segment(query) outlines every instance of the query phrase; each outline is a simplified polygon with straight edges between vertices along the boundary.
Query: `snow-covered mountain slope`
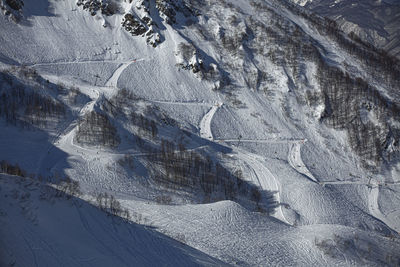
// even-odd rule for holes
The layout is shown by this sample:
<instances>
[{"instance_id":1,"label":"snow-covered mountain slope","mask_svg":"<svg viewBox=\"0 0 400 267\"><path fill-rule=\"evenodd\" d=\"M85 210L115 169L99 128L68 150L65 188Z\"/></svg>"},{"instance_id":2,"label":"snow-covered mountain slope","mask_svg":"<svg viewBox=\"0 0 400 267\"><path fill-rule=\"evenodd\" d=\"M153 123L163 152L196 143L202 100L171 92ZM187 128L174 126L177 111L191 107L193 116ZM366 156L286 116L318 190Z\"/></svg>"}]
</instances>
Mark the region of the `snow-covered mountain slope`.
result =
<instances>
[{"instance_id":1,"label":"snow-covered mountain slope","mask_svg":"<svg viewBox=\"0 0 400 267\"><path fill-rule=\"evenodd\" d=\"M125 217L135 223L154 227L158 231L225 263L245 265L399 265L400 197L399 193L400 179L400 105L399 101L400 67L397 60L341 32L334 23L283 1L183 1L154 0L132 1L65 1L23 1L23 7L14 9L8 4L0 20L0 58L1 62L0 91L0 172L21 176L59 188L71 188L82 192L81 198L106 212ZM205 263L220 263L197 252L188 260L185 248L176 264L187 265L204 256ZM112 234L108 237L123 247L131 238ZM17 232L23 225L10 226L10 219L20 216L14 211L5 221L5 227ZM54 211L39 203L40 216L45 218ZM111 262L125 256L107 251L105 255ZM23 250L18 256L27 259L40 252ZM148 256L158 260L167 256L158 250ZM107 225L105 216L94 210L95 218ZM12 191L12 177L1 182ZM171 243L163 244L169 252ZM45 241L56 238L56 232ZM63 213L55 211L56 219ZM79 225L79 217L72 218ZM87 245L96 248L96 242ZM65 257L56 253L54 258ZM65 209L66 214L75 209Z\"/></svg>"},{"instance_id":2,"label":"snow-covered mountain slope","mask_svg":"<svg viewBox=\"0 0 400 267\"><path fill-rule=\"evenodd\" d=\"M400 1L396 0L386 1L377 1L373 0L367 1L329 0L306 0L304 1L294 0L292 1L311 10L316 13L330 18L336 21L342 30L348 33L352 32L356 34L365 42L370 43L378 48L383 49L398 57L400 56Z\"/></svg>"},{"instance_id":3,"label":"snow-covered mountain slope","mask_svg":"<svg viewBox=\"0 0 400 267\"><path fill-rule=\"evenodd\" d=\"M149 266L159 265L170 266L184 265L189 266L221 266L223 263L161 234L149 228L125 221L117 217L111 217L78 198L69 196L47 185L41 185L31 179L5 175L0 175L0 196L2 205L0 211L0 252L2 266Z\"/></svg>"}]
</instances>

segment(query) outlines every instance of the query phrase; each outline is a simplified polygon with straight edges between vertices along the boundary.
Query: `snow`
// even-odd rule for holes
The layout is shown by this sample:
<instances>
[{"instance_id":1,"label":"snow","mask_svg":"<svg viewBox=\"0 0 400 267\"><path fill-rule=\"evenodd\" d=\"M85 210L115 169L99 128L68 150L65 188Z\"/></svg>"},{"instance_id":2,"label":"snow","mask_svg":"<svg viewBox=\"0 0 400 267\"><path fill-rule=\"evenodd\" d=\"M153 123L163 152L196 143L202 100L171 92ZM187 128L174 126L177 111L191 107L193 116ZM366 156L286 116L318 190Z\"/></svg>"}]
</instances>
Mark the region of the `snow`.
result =
<instances>
[{"instance_id":1,"label":"snow","mask_svg":"<svg viewBox=\"0 0 400 267\"><path fill-rule=\"evenodd\" d=\"M128 67L129 67L130 64L135 63L139 60L134 59L128 62L122 63L118 68L113 74L110 79L106 82L105 86L113 87L117 87L118 82L119 78L124 70ZM142 61L145 59L142 59L138 61Z\"/></svg>"},{"instance_id":2,"label":"snow","mask_svg":"<svg viewBox=\"0 0 400 267\"><path fill-rule=\"evenodd\" d=\"M315 182L319 182L317 180L308 169L304 163L301 156L301 145L306 141L304 140L301 141L296 143L290 144L289 152L288 157L288 162L294 169L300 173L305 175L306 177Z\"/></svg>"},{"instance_id":3,"label":"snow","mask_svg":"<svg viewBox=\"0 0 400 267\"><path fill-rule=\"evenodd\" d=\"M209 140L213 140L213 135L211 129L211 124L214 114L217 112L218 108L222 106L223 105L222 103L218 103L218 104L213 105L210 110L206 113L200 122L200 135L201 137Z\"/></svg>"},{"instance_id":4,"label":"snow","mask_svg":"<svg viewBox=\"0 0 400 267\"><path fill-rule=\"evenodd\" d=\"M125 222L120 219L110 217L93 206L79 199L74 198L68 199L55 197L56 190L46 185L39 184L30 180L12 176L0 175L0 197L2 205L0 211L0 245L1 251L0 265L32 266L53 266L57 265L70 266L108 266L112 265L127 266L137 265L144 266L153 266L161 263L166 266L184 265L189 266L219 266L223 263L151 229L132 223Z\"/></svg>"},{"instance_id":5,"label":"snow","mask_svg":"<svg viewBox=\"0 0 400 267\"><path fill-rule=\"evenodd\" d=\"M111 17L93 16L75 7L75 1L49 1L54 16L32 14L26 17L29 25L16 25L0 15L0 58L3 70L23 64L34 69L52 84L62 84L67 88L77 87L85 96L55 129L23 130L0 122L0 158L19 165L34 177L56 174L66 175L79 182L84 194L72 203L58 198L52 204L38 199L40 190L49 186L1 174L0 207L0 248L6 248L6 257L0 257L0 265L14 262L19 266L52 266L62 263L68 266L153 265L176 265L180 266L237 264L247 266L379 265L388 256L398 259L400 222L399 215L399 172L392 171L381 179L361 168L357 156L349 149L347 136L342 132L329 129L318 122L325 105L318 103L314 109L296 103L307 89L319 93L314 63L304 62L305 82L296 93L289 85L290 76L284 66L257 55L250 55L242 46L234 55L215 44L219 34L238 31L246 27L245 16L263 17L248 1L236 0L231 2L238 10L225 7L222 3L206 4L196 26L169 26L160 21L163 42L155 48L148 46L144 38L131 36L120 27L122 13ZM159 138L182 141L190 151L211 151L211 156L232 171L242 170L244 180L274 197L269 212L247 209L234 201L224 199L204 204L200 198L185 198L186 192L173 192L157 185L150 178L148 152L139 150L127 121L111 115L123 142L115 149L82 145L74 141L78 121L91 111L100 109L105 100L115 96L120 89L127 89L136 97L128 107L142 115L147 108L174 119L190 138L171 126L159 126ZM267 3L273 11L297 25L317 43L326 60L342 69L345 61L362 73L362 67L330 39L322 35L305 20L287 10L275 0ZM216 70L226 69L233 84L216 89L217 80L203 78L177 66L183 60L175 55L178 45L183 42L194 44L206 56L203 62ZM112 193L133 216L130 223L116 223L92 205L98 192ZM245 71L256 71L259 67L274 78L265 83L272 97L263 92L263 86L250 86ZM159 204L154 198L161 195L181 199L173 204ZM117 163L126 156L133 157L133 171ZM321 247L323 242L335 242L334 258ZM11 198L14 191L30 193L29 201ZM376 122L376 115L365 110L364 123ZM124 10L136 12L135 3L123 3ZM340 240L350 240L352 245L343 250ZM19 207L30 210L28 220ZM233 15L240 23L230 25ZM145 140L151 145L160 140ZM207 34L217 35L206 38Z\"/></svg>"}]
</instances>

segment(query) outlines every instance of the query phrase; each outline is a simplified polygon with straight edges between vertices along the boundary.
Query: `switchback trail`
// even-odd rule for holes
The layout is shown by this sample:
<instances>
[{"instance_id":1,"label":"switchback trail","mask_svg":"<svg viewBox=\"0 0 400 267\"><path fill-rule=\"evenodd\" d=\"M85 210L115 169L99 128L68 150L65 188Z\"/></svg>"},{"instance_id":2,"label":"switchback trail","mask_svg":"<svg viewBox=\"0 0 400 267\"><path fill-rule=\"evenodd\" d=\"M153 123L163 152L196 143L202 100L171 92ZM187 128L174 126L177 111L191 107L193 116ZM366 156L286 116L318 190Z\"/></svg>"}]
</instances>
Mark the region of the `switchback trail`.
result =
<instances>
[{"instance_id":1,"label":"switchback trail","mask_svg":"<svg viewBox=\"0 0 400 267\"><path fill-rule=\"evenodd\" d=\"M21 64L21 65L30 67L41 66L61 65L70 64L81 64L100 63L116 63L125 64L129 62L137 62L145 60L146 59L132 59L130 60L95 60L69 61L62 61L48 62L44 62L32 64Z\"/></svg>"},{"instance_id":2,"label":"switchback trail","mask_svg":"<svg viewBox=\"0 0 400 267\"><path fill-rule=\"evenodd\" d=\"M213 141L220 142L225 142L229 143L233 142L246 143L258 143L277 144L293 144L298 143L304 141L300 139L299 140L295 139L252 139L216 139Z\"/></svg>"},{"instance_id":3,"label":"switchback trail","mask_svg":"<svg viewBox=\"0 0 400 267\"><path fill-rule=\"evenodd\" d=\"M213 105L215 104L213 104L204 102L186 101L176 101L158 100L143 100L152 103L163 104L174 105L191 106L204 106L209 107Z\"/></svg>"},{"instance_id":4,"label":"switchback trail","mask_svg":"<svg viewBox=\"0 0 400 267\"><path fill-rule=\"evenodd\" d=\"M36 177L40 176L41 170L46 159L49 155L50 157L50 152L56 147L56 143L60 142L60 138L63 134L63 137L74 130L77 124L77 120L92 110L96 102L100 96L100 93L97 91L95 91L96 97L84 105L80 110L77 117L75 117L72 114L70 119L69 119L64 123L57 129L57 133L55 135L51 140L49 145L45 152L41 157L38 163L38 166L36 170Z\"/></svg>"},{"instance_id":5,"label":"switchback trail","mask_svg":"<svg viewBox=\"0 0 400 267\"><path fill-rule=\"evenodd\" d=\"M213 137L211 127L211 122L212 120L214 115L218 109L218 108L222 107L223 103L220 103L213 105L210 110L206 113L200 122L200 136L205 139L212 140L213 140Z\"/></svg>"},{"instance_id":6,"label":"switchback trail","mask_svg":"<svg viewBox=\"0 0 400 267\"><path fill-rule=\"evenodd\" d=\"M381 211L379 204L379 193L380 187L378 186L376 187L371 188L370 194L368 196L368 207L371 214L373 216L378 219L384 223L389 227L400 233L400 229L398 221L393 221L389 220L388 216L384 215Z\"/></svg>"},{"instance_id":7,"label":"switchback trail","mask_svg":"<svg viewBox=\"0 0 400 267\"><path fill-rule=\"evenodd\" d=\"M108 80L105 84L106 87L117 87L118 81L121 75L126 68L133 63L144 61L144 59L134 59L122 63L114 72L113 74Z\"/></svg>"},{"instance_id":8,"label":"switchback trail","mask_svg":"<svg viewBox=\"0 0 400 267\"><path fill-rule=\"evenodd\" d=\"M301 156L301 148L302 144L307 140L304 140L300 142L289 143L288 163L289 163L291 167L295 169L298 172L304 175L312 181L318 183L318 181L309 170L304 163Z\"/></svg>"}]
</instances>

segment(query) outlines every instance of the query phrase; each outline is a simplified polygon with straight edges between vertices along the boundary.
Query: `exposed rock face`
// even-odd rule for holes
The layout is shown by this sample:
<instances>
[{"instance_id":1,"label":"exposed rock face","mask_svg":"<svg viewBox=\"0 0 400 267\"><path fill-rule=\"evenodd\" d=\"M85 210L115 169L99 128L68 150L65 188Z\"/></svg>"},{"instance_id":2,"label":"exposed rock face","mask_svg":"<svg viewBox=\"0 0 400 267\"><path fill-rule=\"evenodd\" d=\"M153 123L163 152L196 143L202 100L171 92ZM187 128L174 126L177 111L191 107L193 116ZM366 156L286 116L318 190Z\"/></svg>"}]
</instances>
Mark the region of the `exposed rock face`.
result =
<instances>
[{"instance_id":1,"label":"exposed rock face","mask_svg":"<svg viewBox=\"0 0 400 267\"><path fill-rule=\"evenodd\" d=\"M228 83L227 77L222 74L216 63L210 62L210 60L206 61L203 59L208 57L205 53L198 49L192 44L184 42L182 42L177 45L175 52L176 61L179 68L193 72L198 78L203 79L209 80L214 82L214 90L220 89L220 88Z\"/></svg>"},{"instance_id":2,"label":"exposed rock face","mask_svg":"<svg viewBox=\"0 0 400 267\"><path fill-rule=\"evenodd\" d=\"M24 5L24 4L23 0L0 0L0 8L6 16L10 16L10 18L16 22L18 22L22 17L22 9Z\"/></svg>"},{"instance_id":3,"label":"exposed rock face","mask_svg":"<svg viewBox=\"0 0 400 267\"><path fill-rule=\"evenodd\" d=\"M267 97L273 101L278 98L288 118L299 123L299 128L305 125L304 117L296 114L294 106L298 105L308 111L311 119L319 121L332 128L346 131L349 145L358 156L364 167L373 170L378 170L400 160L400 108L398 88L400 88L400 70L398 61L384 52L363 41L355 34L345 34L335 21L317 16L294 5L284 3L290 11L299 15L329 40L339 46L345 56L337 61L330 59L327 51L315 45L317 37L310 36L301 25L289 22L266 3L262 1L254 1L253 6L261 12L259 15L269 20L268 25L253 15L245 19L240 19L236 16L226 16L225 21L211 24L199 29L199 31L213 36L217 49L221 54L220 66L223 72L231 74L233 82L242 81L250 88L256 91L264 91ZM190 69L194 72L206 68L204 62L195 60L195 48L185 44L178 47L177 61L182 67ZM276 73L274 69L268 68L268 64L282 67L281 77L287 77L286 87L289 91L281 92L273 89L282 86L275 81ZM295 101L291 98L295 94ZM348 61L345 57L351 57Z\"/></svg>"},{"instance_id":4,"label":"exposed rock face","mask_svg":"<svg viewBox=\"0 0 400 267\"><path fill-rule=\"evenodd\" d=\"M103 14L109 16L113 15L114 14L118 11L118 5L117 3L113 1L99 0L78 0L77 5L83 7L83 9L89 11L92 16L96 15L99 11Z\"/></svg>"},{"instance_id":5,"label":"exposed rock face","mask_svg":"<svg viewBox=\"0 0 400 267\"><path fill-rule=\"evenodd\" d=\"M5 0L6 4L11 8L17 11L21 10L24 5L23 1L21 0Z\"/></svg>"},{"instance_id":6,"label":"exposed rock face","mask_svg":"<svg viewBox=\"0 0 400 267\"><path fill-rule=\"evenodd\" d=\"M178 63L178 65L184 69L189 69L193 71L193 73L196 73L200 71L205 69L201 56L197 50L193 45L186 43L180 43L177 48L176 54Z\"/></svg>"},{"instance_id":7,"label":"exposed rock face","mask_svg":"<svg viewBox=\"0 0 400 267\"><path fill-rule=\"evenodd\" d=\"M121 23L124 29L134 36L141 36L145 37L148 44L155 47L162 42L159 26L154 21L154 15L150 11L154 4L153 8L164 21L170 25L177 23L177 17L188 18L197 14L196 11L183 1L159 0L152 2L148 0L141 0L135 2L131 9L124 16ZM87 10L93 17L99 12L107 16L111 16L119 11L119 3L112 0L78 0L77 5L82 6L83 10ZM107 28L107 22L102 25ZM17 0L6 0L9 1L19 1ZM131 0L127 3L132 4Z\"/></svg>"},{"instance_id":8,"label":"exposed rock face","mask_svg":"<svg viewBox=\"0 0 400 267\"><path fill-rule=\"evenodd\" d=\"M126 31L130 32L133 36L136 36L144 34L147 30L146 26L138 19L133 16L133 15L128 13L127 15L126 13L122 21L122 24Z\"/></svg>"},{"instance_id":9,"label":"exposed rock face","mask_svg":"<svg viewBox=\"0 0 400 267\"><path fill-rule=\"evenodd\" d=\"M129 13L124 15L124 17L122 21L122 24L125 29L126 30L132 34L132 36L137 36L141 35L146 38L146 42L150 45L154 47L155 47L161 42L159 33L158 33L156 29L158 29L151 18L147 15L145 15L140 19Z\"/></svg>"}]
</instances>

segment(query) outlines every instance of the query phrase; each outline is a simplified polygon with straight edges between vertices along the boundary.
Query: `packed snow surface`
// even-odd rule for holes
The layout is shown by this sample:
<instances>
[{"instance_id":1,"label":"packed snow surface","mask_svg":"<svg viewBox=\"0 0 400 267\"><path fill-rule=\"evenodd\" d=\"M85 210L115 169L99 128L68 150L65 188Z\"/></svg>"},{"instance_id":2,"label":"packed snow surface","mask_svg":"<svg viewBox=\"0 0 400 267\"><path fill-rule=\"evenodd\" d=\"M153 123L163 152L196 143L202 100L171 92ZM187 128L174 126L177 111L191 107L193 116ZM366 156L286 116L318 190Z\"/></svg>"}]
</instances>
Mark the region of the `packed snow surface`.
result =
<instances>
[{"instance_id":1,"label":"packed snow surface","mask_svg":"<svg viewBox=\"0 0 400 267\"><path fill-rule=\"evenodd\" d=\"M320 95L314 63L305 59L299 59L298 78L290 72L291 63L282 57L274 60L263 56L272 51L284 52L280 43L271 43L263 52L263 45L253 50L240 43L244 40L259 41L247 27L250 18L261 19L261 27L269 23L263 12L276 15L282 23L274 23L274 30L297 27L311 42L327 64L345 70L354 70L351 74L366 79L384 92L387 84L379 85L378 78L366 76L361 63L302 17L287 9L281 1L255 1L265 5L264 11L249 1L237 0L225 5L224 1L204 1L204 8L196 2L199 14L186 17L183 11L178 12L172 25L166 23L166 14L157 11L154 0L149 11L163 40L155 48L148 44L144 35L133 36L120 25L125 11L141 19L146 9L139 2L120 2L120 13L107 17L100 12L92 16L73 1L39 0L36 7L32 1L24 1L23 20L19 24L0 14L0 70L16 77L26 86L66 104L68 111L60 121L43 127L21 128L0 120L0 159L24 169L31 178L0 174L0 265L33 266L133 266L178 266L235 264L246 266L308 266L395 265L400 263L400 186L399 167L375 175L362 167L358 156L349 148L346 133L329 128L320 121L324 103L301 105L306 94ZM206 163L217 162L249 188L256 188L250 196L244 194L229 198L222 189L209 195L199 191L182 190L174 184L157 183L157 178L175 178L165 166L171 162L159 163L157 156L166 154L166 140L180 143L167 153L174 160L186 151L193 159L205 155ZM108 134L92 125L85 144L77 139L84 130L85 119L96 113L107 117L111 130L117 137L114 145L91 144L91 138L101 140ZM130 215L129 222L109 215L95 207L99 193L111 194ZM57 178L67 176L79 183L82 194L71 199L52 197L58 189ZM60 88L79 89L80 93L72 105ZM43 82L19 74L18 69L33 69ZM370 122L373 115L365 117Z\"/></svg>"}]
</instances>

